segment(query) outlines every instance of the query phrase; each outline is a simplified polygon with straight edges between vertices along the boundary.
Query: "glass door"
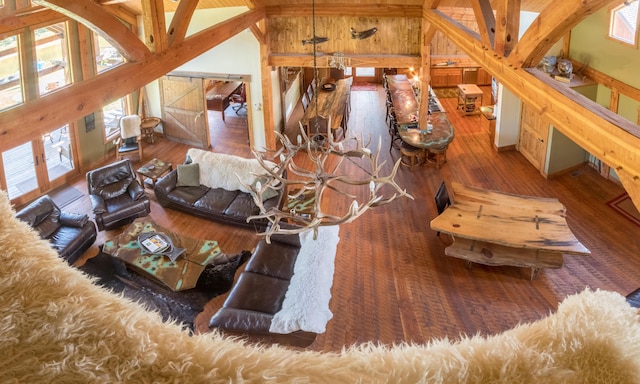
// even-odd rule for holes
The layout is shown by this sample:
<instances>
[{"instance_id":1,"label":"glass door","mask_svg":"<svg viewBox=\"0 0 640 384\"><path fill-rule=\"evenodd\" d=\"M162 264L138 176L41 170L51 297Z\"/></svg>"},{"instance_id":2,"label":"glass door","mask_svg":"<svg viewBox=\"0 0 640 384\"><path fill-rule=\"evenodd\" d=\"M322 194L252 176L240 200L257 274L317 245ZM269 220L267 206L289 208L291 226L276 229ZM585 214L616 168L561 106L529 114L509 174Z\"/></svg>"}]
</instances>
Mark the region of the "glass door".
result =
<instances>
[{"instance_id":1,"label":"glass door","mask_svg":"<svg viewBox=\"0 0 640 384\"><path fill-rule=\"evenodd\" d=\"M70 137L69 126L65 125L34 140L2 152L1 165L2 186L8 193L10 200L17 205L23 204L48 191L65 183L68 176L76 169Z\"/></svg>"},{"instance_id":2,"label":"glass door","mask_svg":"<svg viewBox=\"0 0 640 384\"><path fill-rule=\"evenodd\" d=\"M375 83L379 81L378 76L376 68L370 67L349 67L345 69L345 77L353 76L353 83Z\"/></svg>"}]
</instances>

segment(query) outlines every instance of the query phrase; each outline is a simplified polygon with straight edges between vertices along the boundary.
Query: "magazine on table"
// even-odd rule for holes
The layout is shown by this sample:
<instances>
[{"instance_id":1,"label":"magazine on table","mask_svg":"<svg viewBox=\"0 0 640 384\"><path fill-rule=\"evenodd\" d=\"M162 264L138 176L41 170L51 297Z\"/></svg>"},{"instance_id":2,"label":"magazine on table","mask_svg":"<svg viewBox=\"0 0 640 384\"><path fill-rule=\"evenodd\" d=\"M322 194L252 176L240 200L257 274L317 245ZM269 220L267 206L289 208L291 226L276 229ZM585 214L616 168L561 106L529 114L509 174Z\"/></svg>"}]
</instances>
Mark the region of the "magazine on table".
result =
<instances>
[{"instance_id":1,"label":"magazine on table","mask_svg":"<svg viewBox=\"0 0 640 384\"><path fill-rule=\"evenodd\" d=\"M159 253L164 251L169 248L170 244L163 239L160 235L156 234L142 240L141 243L149 253Z\"/></svg>"}]
</instances>

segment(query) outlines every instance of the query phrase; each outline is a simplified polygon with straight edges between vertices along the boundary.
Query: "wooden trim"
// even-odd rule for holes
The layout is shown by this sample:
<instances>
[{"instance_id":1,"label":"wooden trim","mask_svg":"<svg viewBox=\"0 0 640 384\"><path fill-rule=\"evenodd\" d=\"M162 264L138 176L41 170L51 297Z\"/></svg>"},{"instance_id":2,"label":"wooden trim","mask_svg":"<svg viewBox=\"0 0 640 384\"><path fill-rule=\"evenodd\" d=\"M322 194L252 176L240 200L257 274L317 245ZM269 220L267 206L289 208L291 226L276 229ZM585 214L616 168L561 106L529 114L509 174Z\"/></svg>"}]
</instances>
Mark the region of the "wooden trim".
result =
<instances>
[{"instance_id":1,"label":"wooden trim","mask_svg":"<svg viewBox=\"0 0 640 384\"><path fill-rule=\"evenodd\" d=\"M421 18L422 14L422 6L417 5L387 4L315 4L315 13L316 17L334 16L341 16L348 15L351 17L392 17ZM265 7L266 18L291 17L310 17L312 13L312 9L311 5L301 4L285 5L269 6Z\"/></svg>"},{"instance_id":2,"label":"wooden trim","mask_svg":"<svg viewBox=\"0 0 640 384\"><path fill-rule=\"evenodd\" d=\"M351 67L366 67L389 68L410 68L408 67L420 68L422 61L421 56L417 55L344 55L351 59ZM268 66L295 67L313 67L313 54L296 54L270 53L268 60ZM317 58L318 67L329 67L330 55L320 56Z\"/></svg>"}]
</instances>

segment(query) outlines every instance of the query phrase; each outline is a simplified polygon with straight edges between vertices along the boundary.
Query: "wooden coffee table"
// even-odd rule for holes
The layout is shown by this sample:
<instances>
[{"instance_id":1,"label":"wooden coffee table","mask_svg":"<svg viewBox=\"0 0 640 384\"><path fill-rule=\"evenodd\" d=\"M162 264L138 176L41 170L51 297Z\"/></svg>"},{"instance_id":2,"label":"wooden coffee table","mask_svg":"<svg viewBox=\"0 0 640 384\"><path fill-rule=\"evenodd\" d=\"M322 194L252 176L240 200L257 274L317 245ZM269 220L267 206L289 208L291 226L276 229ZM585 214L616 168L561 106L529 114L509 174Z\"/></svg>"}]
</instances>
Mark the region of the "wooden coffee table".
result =
<instances>
[{"instance_id":1,"label":"wooden coffee table","mask_svg":"<svg viewBox=\"0 0 640 384\"><path fill-rule=\"evenodd\" d=\"M153 159L136 170L142 186L145 187L145 178L151 179L151 188L153 188L158 178L171 171L172 169L172 164L163 161L156 158Z\"/></svg>"},{"instance_id":2,"label":"wooden coffee table","mask_svg":"<svg viewBox=\"0 0 640 384\"><path fill-rule=\"evenodd\" d=\"M222 253L217 241L211 240L201 240L178 234L160 226L148 217L136 219L124 232L115 238L104 243L102 251L125 262L130 267L143 275L159 281L173 291L179 291L194 288L200 276L206 265L214 263L216 257ZM166 255L147 253L141 249L137 239L141 233L160 232L170 237L174 246L186 249L174 262Z\"/></svg>"},{"instance_id":3,"label":"wooden coffee table","mask_svg":"<svg viewBox=\"0 0 640 384\"><path fill-rule=\"evenodd\" d=\"M590 251L573 235L566 222L566 207L556 199L517 195L467 186L453 182L451 194L453 204L446 209L430 223L431 229L452 235L455 242L445 249L445 255L466 260L470 262L494 266L505 265L523 267L531 267L531 280L535 277L540 268L560 268L563 264L563 255L589 255Z\"/></svg>"}]
</instances>

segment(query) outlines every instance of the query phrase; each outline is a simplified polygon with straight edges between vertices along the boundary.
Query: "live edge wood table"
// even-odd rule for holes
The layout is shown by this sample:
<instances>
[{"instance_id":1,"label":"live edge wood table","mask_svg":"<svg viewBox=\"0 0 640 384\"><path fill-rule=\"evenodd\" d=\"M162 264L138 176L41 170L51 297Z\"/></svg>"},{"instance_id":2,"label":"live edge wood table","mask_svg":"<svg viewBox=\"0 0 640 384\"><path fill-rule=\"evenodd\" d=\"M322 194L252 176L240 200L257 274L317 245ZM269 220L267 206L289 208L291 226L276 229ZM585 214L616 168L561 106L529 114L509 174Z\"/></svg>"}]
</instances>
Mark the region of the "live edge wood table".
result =
<instances>
[{"instance_id":1,"label":"live edge wood table","mask_svg":"<svg viewBox=\"0 0 640 384\"><path fill-rule=\"evenodd\" d=\"M531 268L531 280L535 277L540 268L562 268L564 254L577 255L589 255L590 251L576 239L566 223L566 207L554 198L542 198L517 195L467 186L457 183L452 183L452 205L441 214L431 221L431 229L452 235L454 239L454 243L445 249L445 254L472 262L495 266L505 265Z\"/></svg>"},{"instance_id":2,"label":"live edge wood table","mask_svg":"<svg viewBox=\"0 0 640 384\"><path fill-rule=\"evenodd\" d=\"M181 291L195 287L198 280L206 265L213 263L216 256L222 253L217 241L197 239L175 233L158 225L149 218L138 218L120 235L115 238L104 243L102 251L123 261L129 266L143 275L156 280L163 284L173 291ZM147 253L141 249L138 240L138 235L150 232L160 232L170 237L174 247L186 249L174 262L166 255Z\"/></svg>"}]
</instances>

